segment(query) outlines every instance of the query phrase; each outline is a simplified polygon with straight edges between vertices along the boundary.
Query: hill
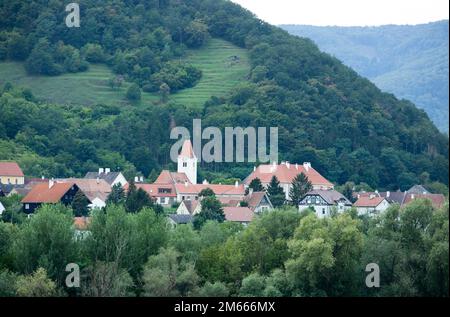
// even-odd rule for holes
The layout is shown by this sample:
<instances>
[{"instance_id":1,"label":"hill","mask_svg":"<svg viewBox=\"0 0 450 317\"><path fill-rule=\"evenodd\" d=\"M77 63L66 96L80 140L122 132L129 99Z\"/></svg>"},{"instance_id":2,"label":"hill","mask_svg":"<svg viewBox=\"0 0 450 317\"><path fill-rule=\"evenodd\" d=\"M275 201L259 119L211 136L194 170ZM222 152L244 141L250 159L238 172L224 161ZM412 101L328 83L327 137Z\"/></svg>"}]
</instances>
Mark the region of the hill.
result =
<instances>
[{"instance_id":1,"label":"hill","mask_svg":"<svg viewBox=\"0 0 450 317\"><path fill-rule=\"evenodd\" d=\"M64 23L66 3L60 0L49 1L39 0L24 1L12 0L0 3L0 15L5 18L0 21L0 58L4 61L2 73L13 62L23 63L27 75L22 75L23 81L62 81L67 78L87 80L77 88L98 94L101 104L70 100L78 96L60 93L60 99L49 102L38 97L59 89L57 82L34 90L21 89L18 85L5 84L0 95L0 159L18 159L28 175L64 176L81 175L87 171L106 166L123 170L132 176L137 170L145 174L172 166L168 153L173 142L169 137L170 126L176 125L191 128L193 118L201 118L204 126L227 127L231 126L278 127L280 160L295 162L313 162L315 168L333 182L340 184L350 181L367 184L380 189L405 189L423 179L448 184L448 137L439 132L424 112L411 103L384 92L333 57L320 51L311 40L295 37L280 29L255 18L253 14L228 1L208 0L154 0L114 1L87 0L82 3L81 28L68 28ZM253 164L202 164L200 179L211 176L244 178L251 171ZM142 97L141 102L129 101L125 107L120 102L128 82L134 86L132 98ZM123 83L116 95L101 83L112 74L112 85Z\"/></svg>"},{"instance_id":2,"label":"hill","mask_svg":"<svg viewBox=\"0 0 450 317\"><path fill-rule=\"evenodd\" d=\"M447 20L432 23L419 25L389 25L377 27L321 27L302 25L281 25L282 28L295 35L310 38L318 45L320 49L335 56L363 76L368 78L384 91L393 93L398 97L410 100L420 108L424 109L440 130L448 133L449 119L449 114L448 110L449 100L448 88L449 84L449 25Z\"/></svg>"}]
</instances>

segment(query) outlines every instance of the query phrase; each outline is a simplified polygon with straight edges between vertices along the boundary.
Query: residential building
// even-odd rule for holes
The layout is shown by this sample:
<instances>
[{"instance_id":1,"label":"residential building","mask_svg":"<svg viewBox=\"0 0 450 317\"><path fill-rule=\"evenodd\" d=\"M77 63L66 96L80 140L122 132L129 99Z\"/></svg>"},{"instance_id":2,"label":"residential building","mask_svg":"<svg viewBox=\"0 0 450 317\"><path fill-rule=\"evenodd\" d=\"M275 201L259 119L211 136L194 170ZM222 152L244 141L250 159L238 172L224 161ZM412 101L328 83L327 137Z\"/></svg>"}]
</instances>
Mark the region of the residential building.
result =
<instances>
[{"instance_id":1,"label":"residential building","mask_svg":"<svg viewBox=\"0 0 450 317\"><path fill-rule=\"evenodd\" d=\"M107 199L112 190L112 188L106 180L98 178L97 179L81 178L69 178L65 179L57 179L56 182L61 183L75 183L78 187L85 195L90 201L89 207L90 209L99 208L99 209L105 207Z\"/></svg>"},{"instance_id":2,"label":"residential building","mask_svg":"<svg viewBox=\"0 0 450 317\"><path fill-rule=\"evenodd\" d=\"M434 208L441 208L445 205L446 200L445 196L441 194L417 194L407 193L403 202L402 207L403 207L407 205L413 201L419 199L426 199L430 200Z\"/></svg>"},{"instance_id":3,"label":"residential building","mask_svg":"<svg viewBox=\"0 0 450 317\"><path fill-rule=\"evenodd\" d=\"M181 224L188 224L192 222L193 218L193 216L192 215L178 214L172 214L168 215L168 220L172 227L174 227Z\"/></svg>"},{"instance_id":4,"label":"residential building","mask_svg":"<svg viewBox=\"0 0 450 317\"><path fill-rule=\"evenodd\" d=\"M352 204L347 198L340 193L335 190L312 190L306 194L299 204L299 212L308 208L313 208L318 218L321 218L331 216L333 212L341 213L351 208Z\"/></svg>"},{"instance_id":5,"label":"residential building","mask_svg":"<svg viewBox=\"0 0 450 317\"><path fill-rule=\"evenodd\" d=\"M141 189L145 191L155 202L165 207L171 207L176 201L177 194L176 193L174 184L158 184L136 183L135 185L137 189ZM124 191L128 191L129 187L129 183L124 186Z\"/></svg>"},{"instance_id":6,"label":"residential building","mask_svg":"<svg viewBox=\"0 0 450 317\"><path fill-rule=\"evenodd\" d=\"M191 184L186 182L185 184L175 184L175 187L177 195L177 201L180 202L186 200L198 200L201 191L208 188L212 190L218 199L225 198L238 200L240 201L244 199L245 195L245 186L236 182L235 185L209 184Z\"/></svg>"},{"instance_id":7,"label":"residential building","mask_svg":"<svg viewBox=\"0 0 450 317\"><path fill-rule=\"evenodd\" d=\"M236 222L240 223L244 225L248 225L253 219L255 215L255 214L250 208L246 207L223 207L223 209L225 216L226 221L232 222Z\"/></svg>"},{"instance_id":8,"label":"residential building","mask_svg":"<svg viewBox=\"0 0 450 317\"><path fill-rule=\"evenodd\" d=\"M25 182L25 178L24 174L19 165L15 162L6 162L2 161L1 163L0 161L0 184L23 185Z\"/></svg>"},{"instance_id":9,"label":"residential building","mask_svg":"<svg viewBox=\"0 0 450 317\"><path fill-rule=\"evenodd\" d=\"M84 179L96 179L98 178L104 180L112 187L115 185L119 184L122 188L124 186L128 183L127 181L121 172L112 172L110 168L99 168L98 172L89 172L85 175Z\"/></svg>"},{"instance_id":10,"label":"residential building","mask_svg":"<svg viewBox=\"0 0 450 317\"><path fill-rule=\"evenodd\" d=\"M383 212L388 208L389 208L390 204L386 198L373 195L367 196L362 196L355 202L354 206L356 208L358 215L367 215L371 216L373 215L377 215Z\"/></svg>"},{"instance_id":11,"label":"residential building","mask_svg":"<svg viewBox=\"0 0 450 317\"><path fill-rule=\"evenodd\" d=\"M407 189L407 193L412 194L430 194L430 192L421 185L415 185L408 190Z\"/></svg>"},{"instance_id":12,"label":"residential building","mask_svg":"<svg viewBox=\"0 0 450 317\"><path fill-rule=\"evenodd\" d=\"M301 165L297 164L292 164L288 162L283 162L280 164L276 164L275 162L271 164L262 165L255 167L253 172L244 180L244 184L248 186L254 178L259 178L263 186L267 188L273 176L276 176L285 194L285 199L290 201L289 194L290 189L292 186L292 180L301 173L306 175L314 188L312 189L323 190L333 189L335 186L320 174L307 162Z\"/></svg>"},{"instance_id":13,"label":"residential building","mask_svg":"<svg viewBox=\"0 0 450 317\"><path fill-rule=\"evenodd\" d=\"M201 212L201 203L197 200L184 200L186 201L182 201L177 209L177 214L182 215L195 215Z\"/></svg>"},{"instance_id":14,"label":"residential building","mask_svg":"<svg viewBox=\"0 0 450 317\"><path fill-rule=\"evenodd\" d=\"M245 197L243 201L247 203L247 207L251 209L254 213L260 213L272 210L273 206L266 192L256 192L250 191L250 193Z\"/></svg>"},{"instance_id":15,"label":"residential building","mask_svg":"<svg viewBox=\"0 0 450 317\"><path fill-rule=\"evenodd\" d=\"M75 183L58 183L50 179L49 184L43 183L35 185L32 189L22 200L23 208L24 212L28 214L32 213L39 207L43 204L54 204L61 203L65 205L70 205L72 202L76 194L80 189Z\"/></svg>"}]
</instances>

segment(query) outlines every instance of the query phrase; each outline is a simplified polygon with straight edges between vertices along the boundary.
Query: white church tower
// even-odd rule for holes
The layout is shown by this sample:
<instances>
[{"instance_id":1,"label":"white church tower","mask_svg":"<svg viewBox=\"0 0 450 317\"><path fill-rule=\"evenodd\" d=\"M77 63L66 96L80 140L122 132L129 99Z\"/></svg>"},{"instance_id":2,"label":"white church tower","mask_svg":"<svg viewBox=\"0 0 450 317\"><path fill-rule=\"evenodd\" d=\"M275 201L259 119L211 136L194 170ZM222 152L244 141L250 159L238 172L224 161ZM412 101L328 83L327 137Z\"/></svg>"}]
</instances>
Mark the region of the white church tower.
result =
<instances>
[{"instance_id":1,"label":"white church tower","mask_svg":"<svg viewBox=\"0 0 450 317\"><path fill-rule=\"evenodd\" d=\"M187 177L192 184L197 184L197 166L198 160L195 154L190 140L185 140L183 144L182 149L178 157L178 173L185 173Z\"/></svg>"}]
</instances>

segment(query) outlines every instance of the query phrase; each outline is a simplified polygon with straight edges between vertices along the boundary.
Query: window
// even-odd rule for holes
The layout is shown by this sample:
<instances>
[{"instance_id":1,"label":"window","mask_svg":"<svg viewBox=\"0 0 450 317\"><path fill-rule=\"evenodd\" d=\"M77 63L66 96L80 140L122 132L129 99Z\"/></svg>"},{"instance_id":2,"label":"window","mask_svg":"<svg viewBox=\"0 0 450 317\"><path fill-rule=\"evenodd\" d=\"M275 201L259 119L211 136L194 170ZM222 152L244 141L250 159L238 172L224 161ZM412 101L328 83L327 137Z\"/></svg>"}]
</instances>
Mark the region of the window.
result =
<instances>
[{"instance_id":1,"label":"window","mask_svg":"<svg viewBox=\"0 0 450 317\"><path fill-rule=\"evenodd\" d=\"M158 188L158 192L161 194L169 194L171 193L171 189L169 188Z\"/></svg>"},{"instance_id":2,"label":"window","mask_svg":"<svg viewBox=\"0 0 450 317\"><path fill-rule=\"evenodd\" d=\"M183 167L187 167L187 162L183 162Z\"/></svg>"},{"instance_id":3,"label":"window","mask_svg":"<svg viewBox=\"0 0 450 317\"><path fill-rule=\"evenodd\" d=\"M322 214L325 215L326 214L325 209L326 208L322 208Z\"/></svg>"},{"instance_id":4,"label":"window","mask_svg":"<svg viewBox=\"0 0 450 317\"><path fill-rule=\"evenodd\" d=\"M29 204L25 204L25 209L28 210L29 210L30 207Z\"/></svg>"}]
</instances>

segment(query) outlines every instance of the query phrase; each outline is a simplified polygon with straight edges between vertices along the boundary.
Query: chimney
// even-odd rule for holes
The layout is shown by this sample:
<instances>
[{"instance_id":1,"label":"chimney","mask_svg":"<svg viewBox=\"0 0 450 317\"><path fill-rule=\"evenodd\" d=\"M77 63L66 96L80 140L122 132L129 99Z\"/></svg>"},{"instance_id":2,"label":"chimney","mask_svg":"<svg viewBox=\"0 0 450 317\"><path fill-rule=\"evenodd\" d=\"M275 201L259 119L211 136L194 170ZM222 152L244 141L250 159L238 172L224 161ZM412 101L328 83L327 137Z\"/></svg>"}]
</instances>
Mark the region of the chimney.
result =
<instances>
[{"instance_id":1,"label":"chimney","mask_svg":"<svg viewBox=\"0 0 450 317\"><path fill-rule=\"evenodd\" d=\"M255 165L253 171L255 172L257 168L256 167Z\"/></svg>"},{"instance_id":2,"label":"chimney","mask_svg":"<svg viewBox=\"0 0 450 317\"><path fill-rule=\"evenodd\" d=\"M184 184L186 188L187 186L188 188L188 182L186 180Z\"/></svg>"},{"instance_id":3,"label":"chimney","mask_svg":"<svg viewBox=\"0 0 450 317\"><path fill-rule=\"evenodd\" d=\"M144 181L144 177L142 176L140 176L140 182L143 183Z\"/></svg>"},{"instance_id":4,"label":"chimney","mask_svg":"<svg viewBox=\"0 0 450 317\"><path fill-rule=\"evenodd\" d=\"M235 187L238 188L239 186L239 182L237 181L235 181Z\"/></svg>"},{"instance_id":5,"label":"chimney","mask_svg":"<svg viewBox=\"0 0 450 317\"><path fill-rule=\"evenodd\" d=\"M134 182L137 183L139 183L139 177L137 176L134 177Z\"/></svg>"},{"instance_id":6,"label":"chimney","mask_svg":"<svg viewBox=\"0 0 450 317\"><path fill-rule=\"evenodd\" d=\"M290 168L290 162L286 161L286 165L289 170Z\"/></svg>"},{"instance_id":7,"label":"chimney","mask_svg":"<svg viewBox=\"0 0 450 317\"><path fill-rule=\"evenodd\" d=\"M203 185L208 185L209 183L206 179L203 181Z\"/></svg>"},{"instance_id":8,"label":"chimney","mask_svg":"<svg viewBox=\"0 0 450 317\"><path fill-rule=\"evenodd\" d=\"M376 197L374 194L370 194L369 198L372 199Z\"/></svg>"},{"instance_id":9,"label":"chimney","mask_svg":"<svg viewBox=\"0 0 450 317\"><path fill-rule=\"evenodd\" d=\"M55 183L54 179L53 178L49 180L49 189L53 187Z\"/></svg>"},{"instance_id":10,"label":"chimney","mask_svg":"<svg viewBox=\"0 0 450 317\"><path fill-rule=\"evenodd\" d=\"M106 168L104 169L105 173L106 174L110 173L111 169L110 171L110 168Z\"/></svg>"},{"instance_id":11,"label":"chimney","mask_svg":"<svg viewBox=\"0 0 450 317\"><path fill-rule=\"evenodd\" d=\"M388 199L390 196L390 191L387 191L386 196Z\"/></svg>"},{"instance_id":12,"label":"chimney","mask_svg":"<svg viewBox=\"0 0 450 317\"><path fill-rule=\"evenodd\" d=\"M296 170L298 170L298 163L296 163L295 166Z\"/></svg>"},{"instance_id":13,"label":"chimney","mask_svg":"<svg viewBox=\"0 0 450 317\"><path fill-rule=\"evenodd\" d=\"M98 174L100 174L104 173L104 169L103 168L99 168Z\"/></svg>"},{"instance_id":14,"label":"chimney","mask_svg":"<svg viewBox=\"0 0 450 317\"><path fill-rule=\"evenodd\" d=\"M311 167L311 163L309 162L305 162L304 161L303 166L306 171L307 173Z\"/></svg>"},{"instance_id":15,"label":"chimney","mask_svg":"<svg viewBox=\"0 0 450 317\"><path fill-rule=\"evenodd\" d=\"M98 176L96 179L97 184L101 183L100 182L100 178Z\"/></svg>"},{"instance_id":16,"label":"chimney","mask_svg":"<svg viewBox=\"0 0 450 317\"><path fill-rule=\"evenodd\" d=\"M41 178L43 180L45 180L45 176L42 175Z\"/></svg>"},{"instance_id":17,"label":"chimney","mask_svg":"<svg viewBox=\"0 0 450 317\"><path fill-rule=\"evenodd\" d=\"M249 195L251 196L253 193L253 188L249 188Z\"/></svg>"}]
</instances>

